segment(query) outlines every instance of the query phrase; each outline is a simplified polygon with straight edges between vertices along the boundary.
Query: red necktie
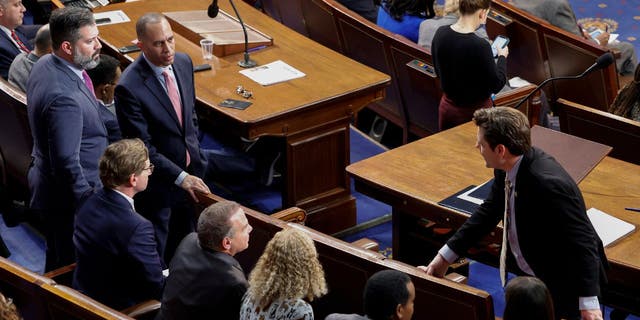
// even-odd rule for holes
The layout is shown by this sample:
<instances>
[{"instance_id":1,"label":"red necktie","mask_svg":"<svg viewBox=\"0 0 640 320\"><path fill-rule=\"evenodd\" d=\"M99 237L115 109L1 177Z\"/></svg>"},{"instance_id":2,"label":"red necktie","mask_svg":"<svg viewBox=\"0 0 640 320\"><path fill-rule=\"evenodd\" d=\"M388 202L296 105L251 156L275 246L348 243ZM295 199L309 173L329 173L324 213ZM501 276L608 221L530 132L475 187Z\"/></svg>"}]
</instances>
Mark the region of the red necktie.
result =
<instances>
[{"instance_id":1,"label":"red necktie","mask_svg":"<svg viewBox=\"0 0 640 320\"><path fill-rule=\"evenodd\" d=\"M169 73L169 69L165 69L162 73L164 77L165 83L167 88L167 92L174 109L177 115L178 120L181 126L183 125L182 112L182 108L178 92L178 89L172 77ZM190 163L190 155L188 149L186 151L186 165L188 166Z\"/></svg>"},{"instance_id":2,"label":"red necktie","mask_svg":"<svg viewBox=\"0 0 640 320\"><path fill-rule=\"evenodd\" d=\"M13 40L17 43L20 49L21 50L26 53L30 53L30 51L20 39L17 35L13 29L11 32L11 36Z\"/></svg>"},{"instance_id":3,"label":"red necktie","mask_svg":"<svg viewBox=\"0 0 640 320\"><path fill-rule=\"evenodd\" d=\"M89 90L94 96L95 98L95 93L92 81L86 70L83 70L82 73L83 79L85 84Z\"/></svg>"}]
</instances>

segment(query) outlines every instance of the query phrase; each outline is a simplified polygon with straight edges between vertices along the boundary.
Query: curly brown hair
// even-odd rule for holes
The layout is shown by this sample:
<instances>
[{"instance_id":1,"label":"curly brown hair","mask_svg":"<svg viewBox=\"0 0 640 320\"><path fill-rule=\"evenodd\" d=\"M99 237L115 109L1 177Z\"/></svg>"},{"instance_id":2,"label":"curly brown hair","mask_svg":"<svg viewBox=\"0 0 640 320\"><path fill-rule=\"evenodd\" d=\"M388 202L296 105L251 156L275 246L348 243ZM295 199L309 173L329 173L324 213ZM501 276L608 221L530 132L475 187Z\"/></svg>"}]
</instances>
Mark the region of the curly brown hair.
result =
<instances>
[{"instance_id":1,"label":"curly brown hair","mask_svg":"<svg viewBox=\"0 0 640 320\"><path fill-rule=\"evenodd\" d=\"M632 110L634 105L639 103L640 99L640 63L636 68L635 72L634 79L623 88L618 94L609 109L609 112L620 116L628 118L632 118Z\"/></svg>"},{"instance_id":2,"label":"curly brown hair","mask_svg":"<svg viewBox=\"0 0 640 320\"><path fill-rule=\"evenodd\" d=\"M17 310L15 304L14 305L12 299L8 298L4 298L6 297L1 293L0 294L0 319L5 320L18 320L22 319Z\"/></svg>"},{"instance_id":3,"label":"curly brown hair","mask_svg":"<svg viewBox=\"0 0 640 320\"><path fill-rule=\"evenodd\" d=\"M255 267L250 274L249 281L248 297L263 310L276 300L292 300L305 298L310 301L327 293L327 289L323 269L318 259L318 255L312 239L305 233L294 228L289 228L279 232L270 240Z\"/></svg>"}]
</instances>

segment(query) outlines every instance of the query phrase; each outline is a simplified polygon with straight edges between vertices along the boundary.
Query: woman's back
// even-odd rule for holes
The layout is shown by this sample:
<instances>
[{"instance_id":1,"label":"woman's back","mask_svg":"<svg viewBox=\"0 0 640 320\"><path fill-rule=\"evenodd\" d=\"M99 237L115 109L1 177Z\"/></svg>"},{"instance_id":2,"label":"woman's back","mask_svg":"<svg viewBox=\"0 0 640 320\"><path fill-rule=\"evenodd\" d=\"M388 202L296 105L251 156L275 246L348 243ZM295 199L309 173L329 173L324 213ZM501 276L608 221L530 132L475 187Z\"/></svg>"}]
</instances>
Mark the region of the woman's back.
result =
<instances>
[{"instance_id":1,"label":"woman's back","mask_svg":"<svg viewBox=\"0 0 640 320\"><path fill-rule=\"evenodd\" d=\"M273 302L267 308L262 309L247 295L244 299L240 313L240 319L247 320L313 320L314 318L313 310L310 304L301 299L291 300L284 300Z\"/></svg>"}]
</instances>

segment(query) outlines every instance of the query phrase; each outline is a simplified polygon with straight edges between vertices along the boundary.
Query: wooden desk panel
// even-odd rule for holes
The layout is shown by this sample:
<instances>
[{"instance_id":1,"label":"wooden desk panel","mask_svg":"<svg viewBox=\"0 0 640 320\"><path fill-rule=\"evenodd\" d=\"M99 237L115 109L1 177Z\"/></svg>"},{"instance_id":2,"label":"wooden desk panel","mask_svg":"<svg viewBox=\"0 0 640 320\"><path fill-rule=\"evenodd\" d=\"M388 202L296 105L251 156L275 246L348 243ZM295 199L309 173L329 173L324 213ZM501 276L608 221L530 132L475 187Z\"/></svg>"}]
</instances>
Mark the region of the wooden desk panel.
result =
<instances>
[{"instance_id":1,"label":"wooden desk panel","mask_svg":"<svg viewBox=\"0 0 640 320\"><path fill-rule=\"evenodd\" d=\"M389 76L358 63L316 43L278 23L241 1L236 1L244 22L274 38L274 45L252 53L251 57L261 65L280 59L307 74L302 78L264 87L238 73L241 69L237 64L243 54L228 55L220 58L221 69L195 73L198 111L206 125L251 139L263 136L281 136L285 141L286 165L283 207L298 206L309 212L308 224L325 232L334 232L355 224L355 203L350 194L349 181L344 168L349 162L349 123L355 113L372 101L380 99L384 96L384 87L389 84ZM207 5L197 0L172 1L151 0L110 5L95 11L124 10L132 21L127 23L99 27L101 37L106 44L105 51L115 53L115 48L130 44L135 37L135 21L142 15L151 10L166 12L203 8ZM253 92L252 106L245 110L217 107L218 103L227 98L242 99L234 92L238 84ZM201 55L199 45L190 42L183 36L176 34L176 49L191 56L194 64L205 63ZM223 0L219 7L226 12L232 12L231 6ZM125 62L137 57L137 53L120 59Z\"/></svg>"},{"instance_id":2,"label":"wooden desk panel","mask_svg":"<svg viewBox=\"0 0 640 320\"><path fill-rule=\"evenodd\" d=\"M485 167L484 161L478 151L474 148L477 128L471 122L420 140L351 165L346 169L355 180L357 190L393 206L393 258L413 264L425 264L452 234L428 235L428 231L416 226L419 219L426 218L445 228L457 229L466 219L467 215L438 205L439 201L470 185L478 185L493 177L493 170ZM640 202L640 166L612 158L606 157L579 185L584 197L587 208L594 207L640 227L640 214L624 210L625 207L637 207ZM612 269L608 272L610 285L605 289L604 300L609 304L638 313L640 309L640 253L637 249L640 242L640 232L636 231L605 250ZM497 251L486 244L500 243L502 228L498 228L486 239L485 246L478 247L474 258L497 266Z\"/></svg>"}]
</instances>

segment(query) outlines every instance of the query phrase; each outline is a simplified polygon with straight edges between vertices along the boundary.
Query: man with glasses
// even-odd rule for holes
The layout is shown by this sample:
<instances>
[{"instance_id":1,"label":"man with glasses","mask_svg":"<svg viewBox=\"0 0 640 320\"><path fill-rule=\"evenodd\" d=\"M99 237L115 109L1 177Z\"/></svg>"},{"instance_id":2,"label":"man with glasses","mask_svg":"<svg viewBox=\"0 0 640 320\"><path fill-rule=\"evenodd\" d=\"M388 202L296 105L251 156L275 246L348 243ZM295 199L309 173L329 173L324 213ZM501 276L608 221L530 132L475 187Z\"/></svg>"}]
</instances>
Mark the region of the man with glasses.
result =
<instances>
[{"instance_id":1,"label":"man with glasses","mask_svg":"<svg viewBox=\"0 0 640 320\"><path fill-rule=\"evenodd\" d=\"M158 252L152 224L135 211L133 198L135 194L145 190L154 167L150 162L147 149L140 139L125 139L112 144L106 149L100 160L100 175L104 188L89 197L77 213L73 240L76 247L77 263L73 280L73 287L87 295L115 309L120 310L143 301L160 298L165 279L162 273L162 265Z\"/></svg>"}]
</instances>

